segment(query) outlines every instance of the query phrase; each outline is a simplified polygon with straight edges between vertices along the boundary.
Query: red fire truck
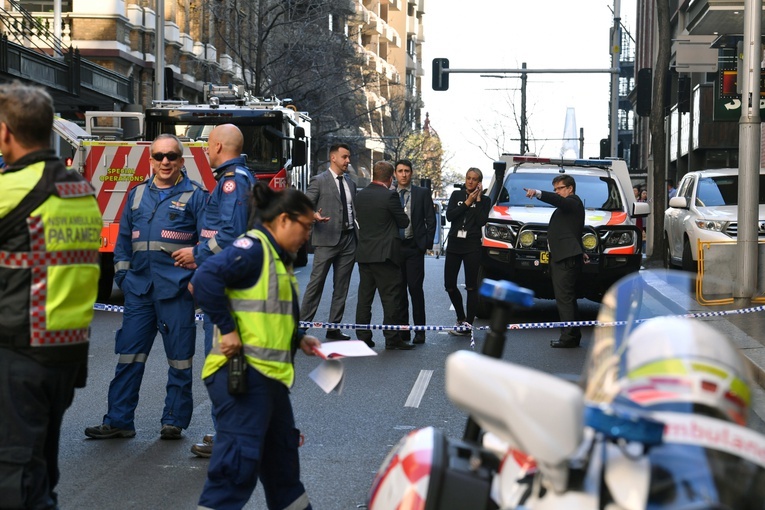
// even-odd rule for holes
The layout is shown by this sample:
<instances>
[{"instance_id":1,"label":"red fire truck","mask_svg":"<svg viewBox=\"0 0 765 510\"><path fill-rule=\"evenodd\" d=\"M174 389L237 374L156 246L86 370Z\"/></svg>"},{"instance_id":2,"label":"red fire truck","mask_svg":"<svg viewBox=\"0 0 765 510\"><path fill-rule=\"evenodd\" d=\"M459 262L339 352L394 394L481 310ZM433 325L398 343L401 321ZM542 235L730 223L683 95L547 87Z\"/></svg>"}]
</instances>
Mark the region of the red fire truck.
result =
<instances>
[{"instance_id":1,"label":"red fire truck","mask_svg":"<svg viewBox=\"0 0 765 510\"><path fill-rule=\"evenodd\" d=\"M113 252L119 228L119 221L129 191L151 174L149 147L151 142L160 133L175 133L184 143L185 168L190 178L201 183L210 191L216 183L206 155L208 134L217 125L227 123L236 124L244 135L244 150L248 165L261 181L266 181L274 190L292 186L305 191L310 175L310 119L305 112L299 112L286 101L252 97L233 86L206 85L204 104L189 104L185 101L157 101L143 113L117 112L88 112L85 116L85 130L72 122L56 119L55 131L67 142L60 147L61 155L70 159L72 167L80 171L94 186L103 217L101 252L102 277L99 286L99 300L106 299L111 294L113 274ZM303 252L297 262L305 265L306 259Z\"/></svg>"}]
</instances>

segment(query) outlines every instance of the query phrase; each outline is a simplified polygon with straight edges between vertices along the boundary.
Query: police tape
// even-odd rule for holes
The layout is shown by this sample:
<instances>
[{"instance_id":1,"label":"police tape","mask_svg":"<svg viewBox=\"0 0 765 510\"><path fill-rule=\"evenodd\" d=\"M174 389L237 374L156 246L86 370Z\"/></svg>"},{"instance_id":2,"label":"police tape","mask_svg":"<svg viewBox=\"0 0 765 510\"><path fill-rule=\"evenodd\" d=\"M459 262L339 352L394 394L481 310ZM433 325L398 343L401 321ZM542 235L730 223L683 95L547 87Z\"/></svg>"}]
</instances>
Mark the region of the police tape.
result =
<instances>
[{"instance_id":1,"label":"police tape","mask_svg":"<svg viewBox=\"0 0 765 510\"><path fill-rule=\"evenodd\" d=\"M360 330L405 331L416 332L420 331L455 332L472 332L491 329L489 326L451 326L429 325L395 325L373 324L334 323L300 321L297 326L307 329L337 329ZM612 327L627 324L627 321L620 321L604 323L594 320L587 321L566 321L508 324L507 330L551 329L569 327ZM741 315L765 311L765 305L750 308L720 311L701 312L677 315L676 317L697 318L722 317L732 315ZM94 303L94 310L109 312L124 313L124 306L98 303ZM195 321L203 321L203 314L195 313ZM650 319L640 319L629 322L634 323L643 322Z\"/></svg>"}]
</instances>

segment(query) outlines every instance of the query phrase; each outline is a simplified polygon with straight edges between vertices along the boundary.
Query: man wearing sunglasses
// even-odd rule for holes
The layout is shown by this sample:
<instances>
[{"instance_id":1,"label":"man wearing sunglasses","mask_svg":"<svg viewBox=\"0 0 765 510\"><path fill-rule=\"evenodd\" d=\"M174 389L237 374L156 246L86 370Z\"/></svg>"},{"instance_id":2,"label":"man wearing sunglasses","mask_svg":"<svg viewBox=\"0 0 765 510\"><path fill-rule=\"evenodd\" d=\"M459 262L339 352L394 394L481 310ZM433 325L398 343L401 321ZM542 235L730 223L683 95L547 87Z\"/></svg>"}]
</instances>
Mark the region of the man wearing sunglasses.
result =
<instances>
[{"instance_id":1,"label":"man wearing sunglasses","mask_svg":"<svg viewBox=\"0 0 765 510\"><path fill-rule=\"evenodd\" d=\"M576 194L576 182L570 174L555 175L552 181L554 192L525 188L527 198L536 198L551 205L556 208L550 219L548 229L548 243L550 251L550 267L553 289L561 322L573 322L579 320L576 285L584 263L588 260L582 244L585 210L582 201ZM574 348L580 346L581 334L579 327L563 327L559 340L551 340L551 348Z\"/></svg>"},{"instance_id":2,"label":"man wearing sunglasses","mask_svg":"<svg viewBox=\"0 0 765 510\"><path fill-rule=\"evenodd\" d=\"M130 191L122 215L117 243L114 251L115 281L124 293L125 307L122 326L116 335L116 351L119 356L116 371L108 392L108 411L100 425L86 428L85 435L94 439L128 438L135 436L134 416L146 361L157 333L161 333L169 366L165 407L161 420L160 438L165 439L181 439L181 430L188 427L192 412L192 365L196 336L194 301L187 287L193 271L176 264L171 254L179 249L197 245L202 224L202 214L207 195L201 185L190 180L183 170L183 144L174 134L162 134L155 139L150 148L152 176Z\"/></svg>"}]
</instances>

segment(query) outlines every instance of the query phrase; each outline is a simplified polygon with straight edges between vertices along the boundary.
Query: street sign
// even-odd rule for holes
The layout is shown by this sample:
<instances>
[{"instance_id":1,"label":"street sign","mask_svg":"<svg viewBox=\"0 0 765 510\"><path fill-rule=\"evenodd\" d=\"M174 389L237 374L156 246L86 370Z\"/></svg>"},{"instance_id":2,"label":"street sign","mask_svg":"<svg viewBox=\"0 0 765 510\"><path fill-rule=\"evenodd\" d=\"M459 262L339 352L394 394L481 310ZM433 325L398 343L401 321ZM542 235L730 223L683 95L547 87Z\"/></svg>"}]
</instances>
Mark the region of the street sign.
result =
<instances>
[{"instance_id":1,"label":"street sign","mask_svg":"<svg viewBox=\"0 0 765 510\"><path fill-rule=\"evenodd\" d=\"M715 86L713 116L713 121L736 121L740 119L742 102L741 98L741 94L737 92L737 69L734 67L721 67L714 85ZM761 70L760 85L760 116L765 118L765 89L763 85L765 82L765 70Z\"/></svg>"}]
</instances>

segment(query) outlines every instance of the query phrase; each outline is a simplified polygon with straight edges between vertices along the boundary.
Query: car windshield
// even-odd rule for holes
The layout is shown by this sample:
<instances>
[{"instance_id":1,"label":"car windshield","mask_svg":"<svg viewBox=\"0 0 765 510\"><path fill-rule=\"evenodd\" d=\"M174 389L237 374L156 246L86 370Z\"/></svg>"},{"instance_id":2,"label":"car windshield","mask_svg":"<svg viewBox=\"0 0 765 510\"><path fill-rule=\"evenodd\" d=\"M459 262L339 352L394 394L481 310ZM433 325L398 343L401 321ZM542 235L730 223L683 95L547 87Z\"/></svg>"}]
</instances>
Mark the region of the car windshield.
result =
<instances>
[{"instance_id":1,"label":"car windshield","mask_svg":"<svg viewBox=\"0 0 765 510\"><path fill-rule=\"evenodd\" d=\"M730 176L706 177L699 180L696 198L696 202L698 206L706 207L719 206L734 206L738 205L738 175L732 175ZM765 204L765 175L760 175L759 190L759 204Z\"/></svg>"},{"instance_id":2,"label":"car windshield","mask_svg":"<svg viewBox=\"0 0 765 510\"><path fill-rule=\"evenodd\" d=\"M580 197L586 209L599 209L609 211L621 211L625 209L619 190L615 181L608 177L588 175L578 175L574 177L576 184L576 194ZM524 188L535 189L553 192L552 175L547 173L542 174L528 173L511 173L506 177L503 188L500 193L497 205L508 206L521 206L552 207L551 205L536 200L532 202L526 196Z\"/></svg>"}]
</instances>

